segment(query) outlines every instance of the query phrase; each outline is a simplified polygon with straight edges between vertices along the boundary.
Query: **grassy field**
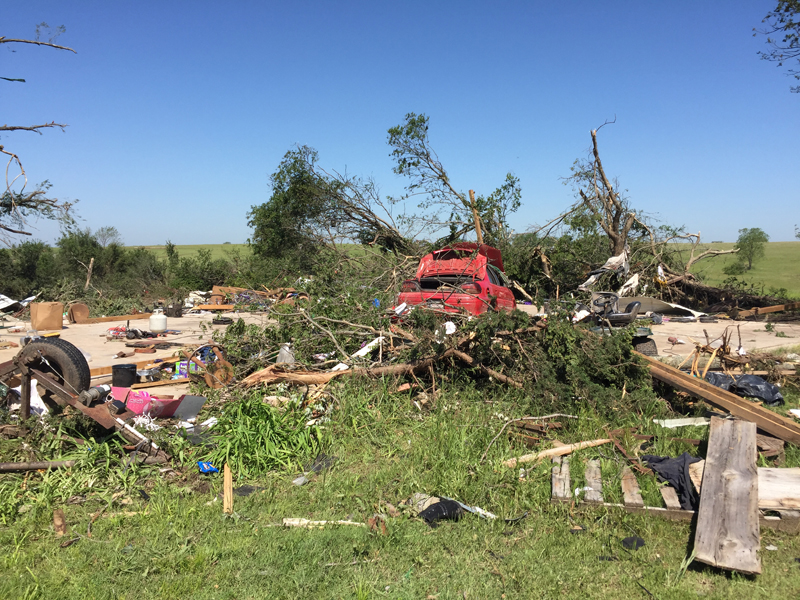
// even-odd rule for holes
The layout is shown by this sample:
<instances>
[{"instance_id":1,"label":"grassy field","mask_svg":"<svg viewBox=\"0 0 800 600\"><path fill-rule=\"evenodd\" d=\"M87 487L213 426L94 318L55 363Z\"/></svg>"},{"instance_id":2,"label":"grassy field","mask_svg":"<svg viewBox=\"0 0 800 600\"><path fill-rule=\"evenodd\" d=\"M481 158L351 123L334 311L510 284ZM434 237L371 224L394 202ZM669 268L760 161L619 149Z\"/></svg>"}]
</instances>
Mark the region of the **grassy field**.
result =
<instances>
[{"instance_id":1,"label":"grassy field","mask_svg":"<svg viewBox=\"0 0 800 600\"><path fill-rule=\"evenodd\" d=\"M759 289L763 288L764 293L768 293L771 288L785 288L791 296L800 297L800 241L796 242L772 242L765 244L765 257L755 262L752 270L737 278L746 282L755 284ZM710 285L719 285L729 276L722 273L725 266L736 261L736 255L723 255L718 257L705 259L696 264L693 270L694 274L700 276L702 280ZM734 248L734 243L721 243L717 244L703 244L698 249L697 254L708 248L725 250ZM687 260L689 254L687 250L685 254Z\"/></svg>"},{"instance_id":2,"label":"grassy field","mask_svg":"<svg viewBox=\"0 0 800 600\"><path fill-rule=\"evenodd\" d=\"M184 257L191 257L196 256L199 251L203 249L207 249L211 251L211 255L213 259L222 258L227 258L229 254L233 251L239 252L243 255L249 254L250 250L247 244L202 244L198 245L176 245L179 256ZM139 246L151 251L160 259L166 258L165 246L161 245L157 246Z\"/></svg>"},{"instance_id":3,"label":"grassy field","mask_svg":"<svg viewBox=\"0 0 800 600\"><path fill-rule=\"evenodd\" d=\"M388 379L385 386L332 386L340 402L328 427L326 452L339 457L334 467L300 488L291 483L298 469L280 471L248 483L256 488L252 494L235 498L234 516L222 515L222 475L199 476L189 460L183 475L160 474L156 467L136 467L123 473L120 466L112 487L90 482L85 490L69 489L59 501L36 503L34 496L48 480L43 474L2 476L3 493L25 495L27 512L0 526L1 598L239 598L461 598L794 598L800 588L800 536L762 530L763 575L751 578L689 563L694 532L689 524L631 515L615 509L550 504L550 463L539 464L521 481L518 469L503 468L500 460L529 451L500 436L484 463L479 459L504 422L497 415L537 414L535 405L520 409L522 397L444 387L432 412L418 412L407 394L392 393ZM529 516L514 525L468 515L434 529L407 514L387 518L385 532L350 526L305 529L280 527L282 517L363 521L387 510L385 502L396 506L416 492L446 495L506 517ZM607 502L622 502L617 475L623 462L610 445L572 455L572 487L584 486L582 461L598 457L607 484L604 492ZM576 420L563 420L562 442L596 438L605 424L589 409ZM667 412L662 403L641 407L640 415L621 415L621 422L656 434L652 418ZM647 452L675 456L685 450L696 455L697 447L659 439ZM638 476L647 505L661 506L658 484L652 476ZM63 507L69 532L59 539L52 528L54 507ZM621 539L636 535L646 542L639 551L624 550ZM707 438L708 427L681 429L681 438ZM800 464L798 448L788 446L786 467ZM72 482L83 476L77 469L61 476ZM66 501L71 494L80 494L75 504ZM796 407L796 394L787 401Z\"/></svg>"}]
</instances>

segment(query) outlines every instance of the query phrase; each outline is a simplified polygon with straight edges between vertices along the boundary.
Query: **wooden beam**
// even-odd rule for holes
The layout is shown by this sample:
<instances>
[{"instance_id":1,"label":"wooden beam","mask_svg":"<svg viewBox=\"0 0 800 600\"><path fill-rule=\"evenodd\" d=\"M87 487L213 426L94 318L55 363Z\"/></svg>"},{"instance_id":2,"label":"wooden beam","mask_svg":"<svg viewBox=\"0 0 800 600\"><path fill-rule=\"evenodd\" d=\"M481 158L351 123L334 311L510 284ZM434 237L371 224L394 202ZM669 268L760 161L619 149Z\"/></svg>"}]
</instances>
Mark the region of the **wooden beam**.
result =
<instances>
[{"instance_id":1,"label":"wooden beam","mask_svg":"<svg viewBox=\"0 0 800 600\"><path fill-rule=\"evenodd\" d=\"M149 368L153 368L156 366L167 363L173 363L183 359L166 358L160 363L154 364L152 358L146 360L135 362L137 361L131 362L123 361L118 364L135 364L138 370ZM107 365L109 366L97 367L89 370L92 378L112 374L114 365Z\"/></svg>"},{"instance_id":2,"label":"wooden beam","mask_svg":"<svg viewBox=\"0 0 800 600\"><path fill-rule=\"evenodd\" d=\"M758 504L758 479L756 467L756 424L745 421L713 417L710 426L708 448L703 478L694 548L696 560L720 568L738 571L747 574L761 574L761 563L759 555L760 539Z\"/></svg>"},{"instance_id":3,"label":"wooden beam","mask_svg":"<svg viewBox=\"0 0 800 600\"><path fill-rule=\"evenodd\" d=\"M634 352L648 363L652 377L685 392L702 399L708 403L724 410L737 417L756 424L762 430L785 441L800 445L800 424L781 416L770 410L716 387L705 381L689 375L656 359Z\"/></svg>"},{"instance_id":4,"label":"wooden beam","mask_svg":"<svg viewBox=\"0 0 800 600\"><path fill-rule=\"evenodd\" d=\"M800 309L800 302L796 302L779 305L775 305L768 307L764 307L745 310L731 309L731 316L736 319L741 318L745 318L758 315Z\"/></svg>"},{"instance_id":5,"label":"wooden beam","mask_svg":"<svg viewBox=\"0 0 800 600\"><path fill-rule=\"evenodd\" d=\"M194 309L212 311L233 311L236 305L232 304L222 304L218 305L212 304L206 305L198 305L193 307Z\"/></svg>"},{"instance_id":6,"label":"wooden beam","mask_svg":"<svg viewBox=\"0 0 800 600\"><path fill-rule=\"evenodd\" d=\"M90 318L76 322L79 324L90 324L110 322L120 321L137 320L149 319L152 313L138 313L138 314Z\"/></svg>"},{"instance_id":7,"label":"wooden beam","mask_svg":"<svg viewBox=\"0 0 800 600\"><path fill-rule=\"evenodd\" d=\"M180 378L178 379L174 379L150 382L138 383L131 386L132 389L143 389L171 385L178 385L183 384L190 383L191 379L189 378Z\"/></svg>"}]
</instances>

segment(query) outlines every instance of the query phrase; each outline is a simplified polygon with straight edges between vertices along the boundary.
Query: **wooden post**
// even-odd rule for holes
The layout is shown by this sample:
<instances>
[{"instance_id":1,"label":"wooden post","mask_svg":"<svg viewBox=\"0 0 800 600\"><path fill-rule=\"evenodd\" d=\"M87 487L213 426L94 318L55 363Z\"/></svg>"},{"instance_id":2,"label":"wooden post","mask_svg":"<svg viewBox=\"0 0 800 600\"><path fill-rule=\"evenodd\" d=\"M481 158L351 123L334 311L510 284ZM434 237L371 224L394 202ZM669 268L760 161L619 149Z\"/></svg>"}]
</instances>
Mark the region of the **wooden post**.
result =
<instances>
[{"instance_id":1,"label":"wooden post","mask_svg":"<svg viewBox=\"0 0 800 600\"><path fill-rule=\"evenodd\" d=\"M474 222L477 239L477 244L482 245L483 243L483 238L480 224L480 220L476 209L475 202L475 197L474 190L469 190L470 204L474 219Z\"/></svg>"},{"instance_id":2,"label":"wooden post","mask_svg":"<svg viewBox=\"0 0 800 600\"><path fill-rule=\"evenodd\" d=\"M223 512L226 514L233 514L233 499L232 476L231 470L226 462L223 469L224 477L223 502Z\"/></svg>"},{"instance_id":3,"label":"wooden post","mask_svg":"<svg viewBox=\"0 0 800 600\"><path fill-rule=\"evenodd\" d=\"M26 420L30 417L31 380L30 371L23 373L21 380L21 393L20 416L20 420L24 422Z\"/></svg>"}]
</instances>

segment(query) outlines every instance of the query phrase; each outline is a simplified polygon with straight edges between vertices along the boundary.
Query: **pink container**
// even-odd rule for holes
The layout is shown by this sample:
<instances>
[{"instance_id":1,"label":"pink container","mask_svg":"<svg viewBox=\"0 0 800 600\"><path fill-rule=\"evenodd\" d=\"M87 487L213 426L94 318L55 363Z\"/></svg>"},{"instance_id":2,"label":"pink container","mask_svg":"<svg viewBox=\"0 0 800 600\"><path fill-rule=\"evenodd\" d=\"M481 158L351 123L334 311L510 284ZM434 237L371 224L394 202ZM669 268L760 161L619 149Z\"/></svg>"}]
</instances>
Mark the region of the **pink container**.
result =
<instances>
[{"instance_id":1,"label":"pink container","mask_svg":"<svg viewBox=\"0 0 800 600\"><path fill-rule=\"evenodd\" d=\"M172 417L178 407L183 400L183 396L176 399L163 399L154 397L144 390L130 390L127 396L127 408L138 415L147 414L151 417L156 418L167 418Z\"/></svg>"}]
</instances>

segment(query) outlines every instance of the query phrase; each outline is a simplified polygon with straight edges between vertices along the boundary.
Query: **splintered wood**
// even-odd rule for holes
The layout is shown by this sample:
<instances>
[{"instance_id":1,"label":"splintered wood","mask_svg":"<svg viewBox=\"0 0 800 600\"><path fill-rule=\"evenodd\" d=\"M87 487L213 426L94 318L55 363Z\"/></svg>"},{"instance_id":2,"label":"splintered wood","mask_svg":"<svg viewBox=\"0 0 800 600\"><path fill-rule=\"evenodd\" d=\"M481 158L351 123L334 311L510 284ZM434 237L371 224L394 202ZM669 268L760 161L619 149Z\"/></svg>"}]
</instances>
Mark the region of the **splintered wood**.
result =
<instances>
[{"instance_id":1,"label":"splintered wood","mask_svg":"<svg viewBox=\"0 0 800 600\"><path fill-rule=\"evenodd\" d=\"M724 420L714 416L711 421L707 454L703 477L694 548L696 560L716 567L752 574L761 574L761 564L759 555L760 537L758 505L758 477L756 467L756 427L754 423L738 420Z\"/></svg>"}]
</instances>

